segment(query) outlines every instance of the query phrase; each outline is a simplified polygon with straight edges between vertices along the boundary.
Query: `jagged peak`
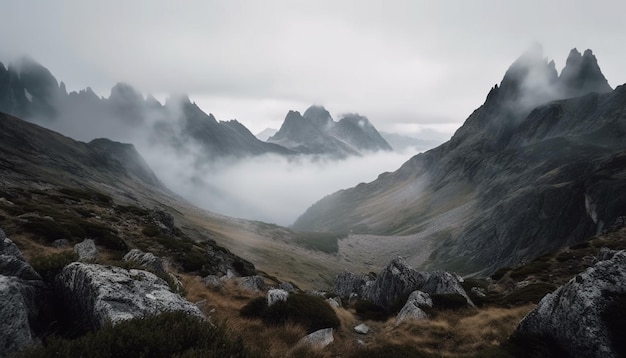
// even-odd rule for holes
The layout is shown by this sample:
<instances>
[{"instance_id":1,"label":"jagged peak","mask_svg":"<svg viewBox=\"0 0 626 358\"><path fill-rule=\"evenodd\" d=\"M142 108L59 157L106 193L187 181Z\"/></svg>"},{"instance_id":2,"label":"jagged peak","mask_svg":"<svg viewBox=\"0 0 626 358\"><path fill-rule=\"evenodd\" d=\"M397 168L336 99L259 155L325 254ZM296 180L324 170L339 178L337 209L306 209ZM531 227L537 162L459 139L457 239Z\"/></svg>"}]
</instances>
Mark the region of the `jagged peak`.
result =
<instances>
[{"instance_id":1,"label":"jagged peak","mask_svg":"<svg viewBox=\"0 0 626 358\"><path fill-rule=\"evenodd\" d=\"M119 97L128 99L143 100L143 97L140 92L139 92L130 85L124 82L118 82L112 87L109 99L111 99Z\"/></svg>"},{"instance_id":2,"label":"jagged peak","mask_svg":"<svg viewBox=\"0 0 626 358\"><path fill-rule=\"evenodd\" d=\"M582 55L575 47L570 52L565 65L559 77L559 85L564 97L569 97L580 96L592 92L603 93L610 92L612 89L603 74L598 64L597 59L590 49L585 50Z\"/></svg>"},{"instance_id":3,"label":"jagged peak","mask_svg":"<svg viewBox=\"0 0 626 358\"><path fill-rule=\"evenodd\" d=\"M312 105L304 112L303 117L307 119L313 123L320 128L328 125L333 122L333 120L329 112L323 106L319 105Z\"/></svg>"}]
</instances>

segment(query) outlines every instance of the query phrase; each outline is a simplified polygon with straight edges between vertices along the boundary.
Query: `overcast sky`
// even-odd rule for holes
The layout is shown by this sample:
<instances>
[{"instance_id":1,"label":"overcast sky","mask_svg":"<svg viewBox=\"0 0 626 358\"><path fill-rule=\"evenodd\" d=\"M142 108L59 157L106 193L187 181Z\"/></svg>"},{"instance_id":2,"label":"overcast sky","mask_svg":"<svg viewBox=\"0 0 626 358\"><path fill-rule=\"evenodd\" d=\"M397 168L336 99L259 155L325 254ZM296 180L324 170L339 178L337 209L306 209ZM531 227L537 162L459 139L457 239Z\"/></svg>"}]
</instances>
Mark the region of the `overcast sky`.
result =
<instances>
[{"instance_id":1,"label":"overcast sky","mask_svg":"<svg viewBox=\"0 0 626 358\"><path fill-rule=\"evenodd\" d=\"M542 43L546 57L554 59L560 71L570 48L593 49L604 73L613 87L626 82L624 35L626 31L625 6L622 1L360 1L126 1L56 1L2 1L2 20L0 26L0 61L7 62L13 57L26 53L47 67L73 91L90 86L100 95L108 96L112 86L119 81L127 82L144 93L152 93L162 100L169 93L186 93L206 111L214 114L219 120L238 119L255 133L267 127L278 128L289 109L304 111L312 103L325 105L336 118L343 112L356 112L368 116L379 130L427 135L428 129L452 133L483 100L490 88L500 81L508 66L533 42Z\"/></svg>"}]
</instances>

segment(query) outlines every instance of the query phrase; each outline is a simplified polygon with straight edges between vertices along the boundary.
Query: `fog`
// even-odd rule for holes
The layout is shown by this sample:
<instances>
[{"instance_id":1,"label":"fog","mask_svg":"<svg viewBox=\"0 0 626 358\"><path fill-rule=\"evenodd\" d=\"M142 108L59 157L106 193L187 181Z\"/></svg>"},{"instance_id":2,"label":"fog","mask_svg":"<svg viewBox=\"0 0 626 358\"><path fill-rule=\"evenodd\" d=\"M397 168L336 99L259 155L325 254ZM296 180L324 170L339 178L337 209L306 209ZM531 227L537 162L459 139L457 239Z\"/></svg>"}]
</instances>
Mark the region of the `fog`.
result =
<instances>
[{"instance_id":1,"label":"fog","mask_svg":"<svg viewBox=\"0 0 626 358\"><path fill-rule=\"evenodd\" d=\"M381 173L398 169L401 164L418 152L416 148L402 153L392 152L377 152L358 157L352 157L342 160L328 160L316 159L310 156L301 156L293 158L277 155L266 155L210 165L195 166L193 156L178 156L172 153L164 153L148 148L139 148L146 160L166 186L199 207L225 215L274 223L285 226L291 225L308 207L325 196L341 189L352 187L361 182L371 182Z\"/></svg>"}]
</instances>

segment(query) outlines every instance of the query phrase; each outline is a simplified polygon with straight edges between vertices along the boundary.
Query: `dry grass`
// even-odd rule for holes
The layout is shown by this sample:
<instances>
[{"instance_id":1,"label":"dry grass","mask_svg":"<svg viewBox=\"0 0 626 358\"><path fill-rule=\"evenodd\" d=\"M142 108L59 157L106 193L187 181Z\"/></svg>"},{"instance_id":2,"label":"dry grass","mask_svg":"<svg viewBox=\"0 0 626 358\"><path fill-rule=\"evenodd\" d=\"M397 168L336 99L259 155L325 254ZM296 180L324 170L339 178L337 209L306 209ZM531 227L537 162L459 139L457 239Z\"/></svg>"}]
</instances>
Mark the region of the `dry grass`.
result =
<instances>
[{"instance_id":1,"label":"dry grass","mask_svg":"<svg viewBox=\"0 0 626 358\"><path fill-rule=\"evenodd\" d=\"M523 317L534 308L534 304L512 308L500 308L492 307L481 309L472 309L457 311L447 311L441 312L431 320L407 322L395 328L388 328L377 340L377 344L389 343L401 345L409 345L417 348L425 352L447 356L463 356L473 354L489 348L497 347L511 335Z\"/></svg>"}]
</instances>

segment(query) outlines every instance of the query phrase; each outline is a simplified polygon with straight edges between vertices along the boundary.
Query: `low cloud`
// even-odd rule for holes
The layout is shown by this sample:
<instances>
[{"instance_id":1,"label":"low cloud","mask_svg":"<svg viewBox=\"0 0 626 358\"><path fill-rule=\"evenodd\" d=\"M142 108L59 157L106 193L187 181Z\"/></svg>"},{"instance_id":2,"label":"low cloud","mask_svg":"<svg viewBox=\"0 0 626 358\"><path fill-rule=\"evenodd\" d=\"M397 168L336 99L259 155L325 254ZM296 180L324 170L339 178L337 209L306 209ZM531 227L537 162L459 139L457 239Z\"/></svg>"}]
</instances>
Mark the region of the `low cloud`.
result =
<instances>
[{"instance_id":1,"label":"low cloud","mask_svg":"<svg viewBox=\"0 0 626 358\"><path fill-rule=\"evenodd\" d=\"M373 181L381 173L398 169L401 164L417 153L416 149L402 152L378 152L359 157L352 157L342 160L327 160L305 156L290 158L273 154L205 165L198 167L193 155L180 156L170 152L165 153L150 147L140 147L139 149L153 169L166 186L199 207L225 215L274 223L286 226L290 225L311 205L325 196L360 183Z\"/></svg>"}]
</instances>

